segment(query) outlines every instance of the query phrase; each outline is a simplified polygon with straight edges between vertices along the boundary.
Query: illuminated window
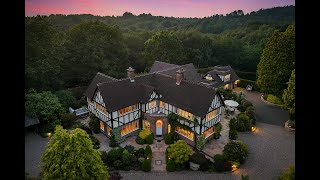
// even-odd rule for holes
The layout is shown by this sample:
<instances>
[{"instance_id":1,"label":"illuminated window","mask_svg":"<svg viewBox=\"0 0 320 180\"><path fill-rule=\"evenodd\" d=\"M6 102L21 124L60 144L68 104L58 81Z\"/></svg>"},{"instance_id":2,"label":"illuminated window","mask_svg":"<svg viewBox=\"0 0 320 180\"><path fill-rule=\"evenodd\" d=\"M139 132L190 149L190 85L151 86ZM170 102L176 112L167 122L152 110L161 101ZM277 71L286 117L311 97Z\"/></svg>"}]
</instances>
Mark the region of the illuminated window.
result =
<instances>
[{"instance_id":1,"label":"illuminated window","mask_svg":"<svg viewBox=\"0 0 320 180\"><path fill-rule=\"evenodd\" d=\"M230 74L224 76L224 80L225 82L230 80Z\"/></svg>"},{"instance_id":2,"label":"illuminated window","mask_svg":"<svg viewBox=\"0 0 320 180\"><path fill-rule=\"evenodd\" d=\"M177 126L175 131L181 135L193 141L194 139L194 133L192 131L183 129Z\"/></svg>"},{"instance_id":3,"label":"illuminated window","mask_svg":"<svg viewBox=\"0 0 320 180\"><path fill-rule=\"evenodd\" d=\"M214 80L210 74L208 74L205 78L205 79L213 81L211 80Z\"/></svg>"},{"instance_id":4,"label":"illuminated window","mask_svg":"<svg viewBox=\"0 0 320 180\"><path fill-rule=\"evenodd\" d=\"M219 109L217 109L213 111L212 111L206 115L206 121L208 121L212 119L217 115L217 111Z\"/></svg>"},{"instance_id":5,"label":"illuminated window","mask_svg":"<svg viewBox=\"0 0 320 180\"><path fill-rule=\"evenodd\" d=\"M94 103L96 104L96 109L100 111L101 112L106 113L104 114L108 115L107 109L103 106L98 103Z\"/></svg>"},{"instance_id":6,"label":"illuminated window","mask_svg":"<svg viewBox=\"0 0 320 180\"><path fill-rule=\"evenodd\" d=\"M100 121L100 128L103 132L104 130L104 122Z\"/></svg>"},{"instance_id":7,"label":"illuminated window","mask_svg":"<svg viewBox=\"0 0 320 180\"><path fill-rule=\"evenodd\" d=\"M108 125L107 130L109 137L111 134L111 129Z\"/></svg>"},{"instance_id":8,"label":"illuminated window","mask_svg":"<svg viewBox=\"0 0 320 180\"><path fill-rule=\"evenodd\" d=\"M181 109L178 109L178 114L183 117L190 119L194 120L192 119L194 119L194 115L188 112Z\"/></svg>"},{"instance_id":9,"label":"illuminated window","mask_svg":"<svg viewBox=\"0 0 320 180\"><path fill-rule=\"evenodd\" d=\"M160 101L160 107L164 107L165 103L162 101Z\"/></svg>"},{"instance_id":10,"label":"illuminated window","mask_svg":"<svg viewBox=\"0 0 320 180\"><path fill-rule=\"evenodd\" d=\"M121 136L123 136L132 132L138 129L138 121L139 120L135 121L129 123L122 127L122 129L120 131Z\"/></svg>"},{"instance_id":11,"label":"illuminated window","mask_svg":"<svg viewBox=\"0 0 320 180\"><path fill-rule=\"evenodd\" d=\"M119 115L121 115L134 110L138 109L138 104L134 104L136 105L129 106L125 108L118 110Z\"/></svg>"},{"instance_id":12,"label":"illuminated window","mask_svg":"<svg viewBox=\"0 0 320 180\"><path fill-rule=\"evenodd\" d=\"M154 101L149 102L149 109L156 107L156 100L152 100Z\"/></svg>"},{"instance_id":13,"label":"illuminated window","mask_svg":"<svg viewBox=\"0 0 320 180\"><path fill-rule=\"evenodd\" d=\"M205 138L206 138L213 134L214 132L214 127L212 127L203 132Z\"/></svg>"},{"instance_id":14,"label":"illuminated window","mask_svg":"<svg viewBox=\"0 0 320 180\"><path fill-rule=\"evenodd\" d=\"M145 120L143 120L143 129L150 129L150 122L149 122Z\"/></svg>"},{"instance_id":15,"label":"illuminated window","mask_svg":"<svg viewBox=\"0 0 320 180\"><path fill-rule=\"evenodd\" d=\"M171 131L171 126L172 125L168 124L168 133L172 132Z\"/></svg>"}]
</instances>

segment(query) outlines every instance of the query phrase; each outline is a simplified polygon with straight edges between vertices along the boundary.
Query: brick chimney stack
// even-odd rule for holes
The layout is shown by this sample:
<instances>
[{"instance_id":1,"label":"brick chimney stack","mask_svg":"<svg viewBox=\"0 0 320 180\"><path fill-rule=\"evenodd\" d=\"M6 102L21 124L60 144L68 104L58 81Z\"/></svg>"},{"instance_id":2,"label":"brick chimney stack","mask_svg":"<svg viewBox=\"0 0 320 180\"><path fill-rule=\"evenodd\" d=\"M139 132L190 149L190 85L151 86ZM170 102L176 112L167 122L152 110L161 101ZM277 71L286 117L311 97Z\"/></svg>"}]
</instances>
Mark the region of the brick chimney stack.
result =
<instances>
[{"instance_id":1,"label":"brick chimney stack","mask_svg":"<svg viewBox=\"0 0 320 180\"><path fill-rule=\"evenodd\" d=\"M176 71L176 75L175 80L176 78L176 84L179 85L180 85L181 82L184 77L184 72L186 71L182 68Z\"/></svg>"},{"instance_id":2,"label":"brick chimney stack","mask_svg":"<svg viewBox=\"0 0 320 180\"><path fill-rule=\"evenodd\" d=\"M134 69L130 67L127 69L127 75L131 82L134 82L135 73L135 69Z\"/></svg>"}]
</instances>

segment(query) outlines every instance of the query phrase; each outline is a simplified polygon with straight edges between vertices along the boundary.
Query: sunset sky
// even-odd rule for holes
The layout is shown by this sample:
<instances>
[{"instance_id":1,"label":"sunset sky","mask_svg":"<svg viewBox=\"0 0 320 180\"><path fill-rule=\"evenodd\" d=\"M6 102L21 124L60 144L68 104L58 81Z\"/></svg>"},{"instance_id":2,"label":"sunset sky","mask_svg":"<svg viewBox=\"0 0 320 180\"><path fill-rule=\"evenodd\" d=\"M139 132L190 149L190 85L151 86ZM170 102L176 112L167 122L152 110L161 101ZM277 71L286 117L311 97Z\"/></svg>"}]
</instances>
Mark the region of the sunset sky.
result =
<instances>
[{"instance_id":1,"label":"sunset sky","mask_svg":"<svg viewBox=\"0 0 320 180\"><path fill-rule=\"evenodd\" d=\"M244 13L248 13L252 11L256 11L262 8L269 8L290 5L295 5L295 0L25 0L25 16L58 14L90 14L104 16L120 16L127 11L137 15L144 13L150 13L155 16L191 17L204 17L216 14L224 14L240 9L244 11Z\"/></svg>"}]
</instances>

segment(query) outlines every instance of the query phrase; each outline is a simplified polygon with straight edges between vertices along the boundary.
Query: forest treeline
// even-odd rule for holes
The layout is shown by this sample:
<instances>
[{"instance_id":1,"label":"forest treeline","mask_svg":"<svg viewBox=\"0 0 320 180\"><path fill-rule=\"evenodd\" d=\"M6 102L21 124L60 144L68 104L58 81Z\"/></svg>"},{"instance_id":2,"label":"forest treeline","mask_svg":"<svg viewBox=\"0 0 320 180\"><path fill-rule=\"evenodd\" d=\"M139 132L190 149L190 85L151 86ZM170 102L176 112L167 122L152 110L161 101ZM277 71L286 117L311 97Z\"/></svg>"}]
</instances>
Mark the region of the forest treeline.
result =
<instances>
[{"instance_id":1,"label":"forest treeline","mask_svg":"<svg viewBox=\"0 0 320 180\"><path fill-rule=\"evenodd\" d=\"M203 18L179 18L155 16L148 14L133 15L132 13L127 12L117 17L108 16L104 17L89 15L58 15L25 17L25 68L26 90L32 88L40 91L47 90L54 91L72 87L87 86L98 71L117 78L125 77L125 69L129 66L135 68L138 73L147 72L152 64L156 60L179 64L193 63L198 68L205 68L216 65L229 65L240 71L256 72L257 67L264 47L268 39L276 30L285 31L289 24L294 24L295 6L290 6L259 10L245 15L241 10L232 12L224 16L219 15Z\"/></svg>"}]
</instances>

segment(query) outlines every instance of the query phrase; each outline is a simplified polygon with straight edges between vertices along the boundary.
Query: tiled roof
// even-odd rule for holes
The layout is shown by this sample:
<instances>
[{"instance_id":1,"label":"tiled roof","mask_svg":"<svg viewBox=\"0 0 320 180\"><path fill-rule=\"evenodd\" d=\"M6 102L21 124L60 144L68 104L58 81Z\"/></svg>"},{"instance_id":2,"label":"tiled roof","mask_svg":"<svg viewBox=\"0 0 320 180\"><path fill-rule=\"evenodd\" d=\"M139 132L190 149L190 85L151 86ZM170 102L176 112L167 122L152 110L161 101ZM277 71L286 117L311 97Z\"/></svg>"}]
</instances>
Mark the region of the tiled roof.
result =
<instances>
[{"instance_id":1,"label":"tiled roof","mask_svg":"<svg viewBox=\"0 0 320 180\"><path fill-rule=\"evenodd\" d=\"M152 66L149 73L152 73L165 70L172 68L180 67L178 66L180 65L171 64L164 62L159 61L155 61Z\"/></svg>"}]
</instances>

